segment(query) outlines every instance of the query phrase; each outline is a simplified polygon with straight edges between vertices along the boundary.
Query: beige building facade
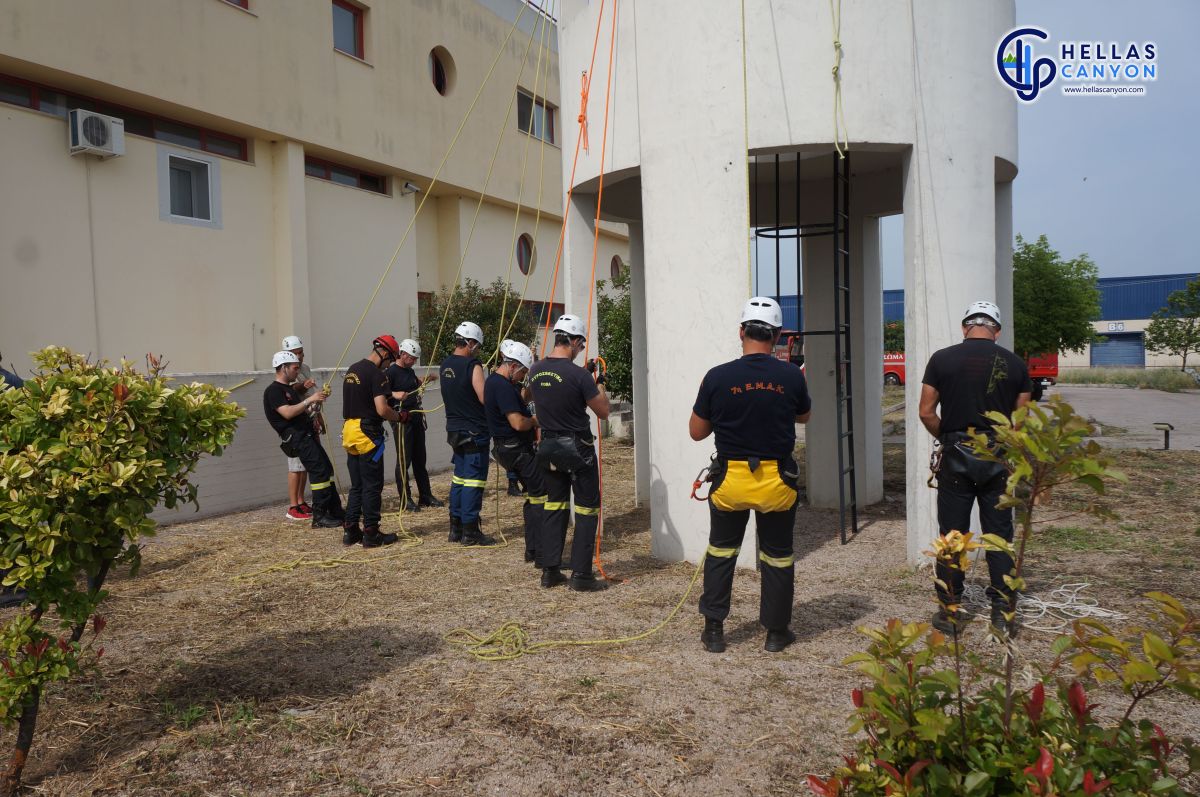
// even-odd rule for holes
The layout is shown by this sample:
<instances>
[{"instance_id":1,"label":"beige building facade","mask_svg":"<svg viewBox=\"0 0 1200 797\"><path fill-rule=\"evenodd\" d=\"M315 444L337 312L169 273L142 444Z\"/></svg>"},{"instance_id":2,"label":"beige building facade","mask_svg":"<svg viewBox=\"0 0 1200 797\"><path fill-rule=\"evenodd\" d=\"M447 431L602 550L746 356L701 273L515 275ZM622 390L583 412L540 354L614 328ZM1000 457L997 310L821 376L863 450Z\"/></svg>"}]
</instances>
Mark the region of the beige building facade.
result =
<instances>
[{"instance_id":1,"label":"beige building facade","mask_svg":"<svg viewBox=\"0 0 1200 797\"><path fill-rule=\"evenodd\" d=\"M300 335L313 368L330 369L347 348L343 367L364 355L376 334L414 335L419 325L418 297L465 279L507 281L540 311L573 310L563 276L550 296L563 213L563 138L579 109L562 107L555 22L522 0L6 0L0 36L0 350L7 365L27 377L32 366L28 353L53 343L112 360L162 353L171 372L229 387L255 378L233 395L249 414L223 458L203 462L198 478L205 514L284 500L285 465L260 407L272 357L284 335ZM124 124L123 154L112 157L68 153L72 111L118 119ZM598 277L608 275L612 257L630 262L624 225L605 224L600 235ZM447 466L440 416L430 416L430 467ZM353 340L355 325L389 265L388 276ZM336 433L326 443L347 485ZM336 394L328 413L341 415Z\"/></svg>"},{"instance_id":2,"label":"beige building facade","mask_svg":"<svg viewBox=\"0 0 1200 797\"><path fill-rule=\"evenodd\" d=\"M392 268L349 351L357 357L381 331L407 337L418 325L418 295L464 279L507 279L531 301L547 301L562 217L562 126L577 113L563 110L558 81L557 33L553 22L522 0L423 0L363 3L346 0L110 0L102 3L14 0L5 4L0 48L0 352L23 373L31 366L26 353L53 343L112 359L162 352L179 373L265 370L283 335L301 335L313 366L333 366L389 262ZM68 155L68 111L77 107L124 121L124 155ZM628 260L627 236L613 225L601 235L600 258ZM522 235L535 253L528 286L514 252ZM562 308L562 278L553 300Z\"/></svg>"}]
</instances>

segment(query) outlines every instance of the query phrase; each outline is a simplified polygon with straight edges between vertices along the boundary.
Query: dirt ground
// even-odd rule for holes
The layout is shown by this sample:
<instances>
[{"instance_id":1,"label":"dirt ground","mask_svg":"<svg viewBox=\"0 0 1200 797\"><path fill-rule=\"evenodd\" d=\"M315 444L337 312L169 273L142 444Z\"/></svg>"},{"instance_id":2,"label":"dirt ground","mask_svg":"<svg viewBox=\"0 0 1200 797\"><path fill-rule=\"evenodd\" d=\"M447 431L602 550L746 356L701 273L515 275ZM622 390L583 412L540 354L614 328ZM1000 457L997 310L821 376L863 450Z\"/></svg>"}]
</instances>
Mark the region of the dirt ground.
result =
<instances>
[{"instance_id":1,"label":"dirt ground","mask_svg":"<svg viewBox=\"0 0 1200 797\"><path fill-rule=\"evenodd\" d=\"M827 771L853 743L844 733L851 689L863 680L840 661L865 646L856 626L927 617L933 608L927 575L904 566L903 450L886 447L887 501L865 512L863 532L847 546L838 545L835 514L801 508L796 532L797 588L793 626L799 642L780 655L764 653L757 618L759 580L752 571L736 575L727 653L711 655L701 649L695 590L662 630L639 642L550 649L511 661L479 662L445 635L460 627L487 634L508 621L519 622L533 641L611 639L640 633L665 620L687 590L695 568L651 559L648 511L631 506L632 449L606 444L604 567L619 583L598 595L541 589L518 537L519 499L500 497L503 533L516 542L487 550L447 544L445 510L404 516L411 538L384 550L342 549L339 534L284 521L282 506L166 528L145 549L142 573L112 579L101 670L47 694L26 778L32 793L72 795L691 795L806 795L805 774ZM1135 483L1114 496L1126 516L1120 525L1059 521L1034 551L1030 574L1034 591L1065 581L1087 581L1102 604L1128 612L1147 589L1167 589L1193 605L1200 597L1200 453L1130 452L1126 468ZM1200 728L1197 706L1167 697L1145 707L1148 715L1177 732ZM1029 632L1020 643L1031 660L1044 656L1054 635ZM978 620L968 630L970 645L989 645ZM488 491L485 526L496 532L494 496ZM434 487L444 497L450 479L444 474Z\"/></svg>"}]
</instances>

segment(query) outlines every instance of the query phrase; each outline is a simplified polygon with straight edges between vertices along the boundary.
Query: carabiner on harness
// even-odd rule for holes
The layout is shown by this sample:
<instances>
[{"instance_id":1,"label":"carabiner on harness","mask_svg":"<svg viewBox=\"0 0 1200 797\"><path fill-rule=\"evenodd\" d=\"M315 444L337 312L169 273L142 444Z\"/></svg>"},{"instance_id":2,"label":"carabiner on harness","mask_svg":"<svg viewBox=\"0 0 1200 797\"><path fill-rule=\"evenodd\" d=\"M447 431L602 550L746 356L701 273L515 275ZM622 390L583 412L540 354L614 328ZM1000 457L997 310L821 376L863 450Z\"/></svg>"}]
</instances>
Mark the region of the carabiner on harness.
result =
<instances>
[{"instance_id":1,"label":"carabiner on harness","mask_svg":"<svg viewBox=\"0 0 1200 797\"><path fill-rule=\"evenodd\" d=\"M937 489L936 479L940 469L944 452L942 446L940 439L935 438L931 451L929 463L930 475L927 481L927 486L932 489Z\"/></svg>"},{"instance_id":2,"label":"carabiner on harness","mask_svg":"<svg viewBox=\"0 0 1200 797\"><path fill-rule=\"evenodd\" d=\"M711 482L712 480L710 469L711 463L702 468L693 482L690 496L693 500L702 501L708 501L708 495L701 497L696 494L705 482Z\"/></svg>"}]
</instances>

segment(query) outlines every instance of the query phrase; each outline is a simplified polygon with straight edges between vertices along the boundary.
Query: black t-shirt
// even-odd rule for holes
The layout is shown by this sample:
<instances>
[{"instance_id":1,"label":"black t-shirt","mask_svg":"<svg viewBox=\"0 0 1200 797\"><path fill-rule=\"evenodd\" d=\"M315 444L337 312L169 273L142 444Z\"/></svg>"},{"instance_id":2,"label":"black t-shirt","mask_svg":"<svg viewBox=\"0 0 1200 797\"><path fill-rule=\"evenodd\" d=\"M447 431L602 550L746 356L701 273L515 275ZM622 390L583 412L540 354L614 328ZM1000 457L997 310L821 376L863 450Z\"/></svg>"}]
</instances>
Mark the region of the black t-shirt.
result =
<instances>
[{"instance_id":1,"label":"black t-shirt","mask_svg":"<svg viewBox=\"0 0 1200 797\"><path fill-rule=\"evenodd\" d=\"M536 413L542 430L553 432L589 432L590 424L586 403L600 393L591 373L564 357L549 357L534 363L530 378Z\"/></svg>"},{"instance_id":2,"label":"black t-shirt","mask_svg":"<svg viewBox=\"0 0 1200 797\"><path fill-rule=\"evenodd\" d=\"M972 427L981 430L990 429L990 422L982 416L985 412L996 411L1010 416L1020 393L1031 392L1032 386L1026 365L1017 355L987 339L969 338L961 343L935 352L929 360L922 382L938 390L942 433L963 432Z\"/></svg>"},{"instance_id":3,"label":"black t-shirt","mask_svg":"<svg viewBox=\"0 0 1200 797\"><path fill-rule=\"evenodd\" d=\"M693 409L696 415L713 424L717 453L731 459L759 458L782 459L791 456L795 445L795 417L811 410L811 402L803 372L796 366L767 354L751 354L710 369L703 379Z\"/></svg>"},{"instance_id":4,"label":"black t-shirt","mask_svg":"<svg viewBox=\"0 0 1200 797\"><path fill-rule=\"evenodd\" d=\"M402 367L397 364L392 364L385 373L389 386L390 392L404 392L408 394L403 401L399 403L399 409L406 410L413 410L421 407L421 395L413 393L420 388L420 380L411 367L407 368ZM389 396L389 403L395 404L394 400Z\"/></svg>"},{"instance_id":5,"label":"black t-shirt","mask_svg":"<svg viewBox=\"0 0 1200 797\"><path fill-rule=\"evenodd\" d=\"M285 437L294 432L311 431L311 421L308 417L307 413L303 412L291 419L286 419L277 411L279 407L300 404L303 400L299 393L293 386L283 384L277 381L272 381L264 391L264 408L267 419L271 425L281 437Z\"/></svg>"},{"instance_id":6,"label":"black t-shirt","mask_svg":"<svg viewBox=\"0 0 1200 797\"><path fill-rule=\"evenodd\" d=\"M451 432L472 432L477 434L484 433L487 427L483 406L480 402L472 383L475 368L483 367L477 358L458 355L451 355L444 359L440 366L442 393L446 414L446 431Z\"/></svg>"},{"instance_id":7,"label":"black t-shirt","mask_svg":"<svg viewBox=\"0 0 1200 797\"><path fill-rule=\"evenodd\" d=\"M485 382L485 409L490 433L493 438L507 438L518 437L530 440L532 431L521 433L513 428L507 417L509 413L517 412L526 417L532 417L527 405L522 399L519 387L498 373L492 373Z\"/></svg>"},{"instance_id":8,"label":"black t-shirt","mask_svg":"<svg viewBox=\"0 0 1200 797\"><path fill-rule=\"evenodd\" d=\"M390 397L387 380L383 371L367 358L355 363L349 367L343 381L343 419L356 418L381 423L382 419L376 408L374 400L376 396Z\"/></svg>"}]
</instances>

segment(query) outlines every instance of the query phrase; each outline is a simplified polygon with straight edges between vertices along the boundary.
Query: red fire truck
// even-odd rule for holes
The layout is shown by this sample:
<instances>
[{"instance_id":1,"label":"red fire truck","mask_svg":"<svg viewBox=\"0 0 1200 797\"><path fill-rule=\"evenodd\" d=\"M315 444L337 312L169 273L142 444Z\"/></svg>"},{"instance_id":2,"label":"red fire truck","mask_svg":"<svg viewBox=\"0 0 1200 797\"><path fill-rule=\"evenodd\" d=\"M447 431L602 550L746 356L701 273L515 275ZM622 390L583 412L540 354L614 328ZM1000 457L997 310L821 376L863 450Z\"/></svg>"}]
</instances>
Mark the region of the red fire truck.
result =
<instances>
[{"instance_id":1,"label":"red fire truck","mask_svg":"<svg viewBox=\"0 0 1200 797\"><path fill-rule=\"evenodd\" d=\"M1058 373L1058 353L1049 354L1033 355L1026 360L1033 386L1033 400L1040 400L1047 388L1056 384ZM883 372L885 385L901 385L906 384L905 352L886 352L883 357Z\"/></svg>"}]
</instances>

